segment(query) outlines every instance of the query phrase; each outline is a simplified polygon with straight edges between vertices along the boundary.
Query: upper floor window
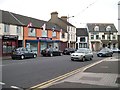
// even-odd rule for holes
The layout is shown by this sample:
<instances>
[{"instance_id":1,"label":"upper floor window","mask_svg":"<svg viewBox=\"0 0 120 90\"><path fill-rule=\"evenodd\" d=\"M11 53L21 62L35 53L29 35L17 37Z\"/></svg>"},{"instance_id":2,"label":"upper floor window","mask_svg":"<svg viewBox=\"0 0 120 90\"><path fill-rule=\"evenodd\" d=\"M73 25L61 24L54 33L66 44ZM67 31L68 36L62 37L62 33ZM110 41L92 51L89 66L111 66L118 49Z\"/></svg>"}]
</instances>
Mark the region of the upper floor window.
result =
<instances>
[{"instance_id":1,"label":"upper floor window","mask_svg":"<svg viewBox=\"0 0 120 90\"><path fill-rule=\"evenodd\" d=\"M85 42L86 41L85 37L80 37L80 42Z\"/></svg>"},{"instance_id":2,"label":"upper floor window","mask_svg":"<svg viewBox=\"0 0 120 90\"><path fill-rule=\"evenodd\" d=\"M6 33L10 31L10 25L6 24L4 24L4 32Z\"/></svg>"},{"instance_id":3,"label":"upper floor window","mask_svg":"<svg viewBox=\"0 0 120 90\"><path fill-rule=\"evenodd\" d=\"M91 39L94 39L94 35L91 35Z\"/></svg>"},{"instance_id":4,"label":"upper floor window","mask_svg":"<svg viewBox=\"0 0 120 90\"><path fill-rule=\"evenodd\" d=\"M111 27L109 26L107 26L106 31L111 31Z\"/></svg>"},{"instance_id":5,"label":"upper floor window","mask_svg":"<svg viewBox=\"0 0 120 90\"><path fill-rule=\"evenodd\" d=\"M94 31L99 31L99 26L95 26Z\"/></svg>"},{"instance_id":6,"label":"upper floor window","mask_svg":"<svg viewBox=\"0 0 120 90\"><path fill-rule=\"evenodd\" d=\"M42 30L42 37L47 37L47 30Z\"/></svg>"},{"instance_id":7,"label":"upper floor window","mask_svg":"<svg viewBox=\"0 0 120 90\"><path fill-rule=\"evenodd\" d=\"M116 35L113 35L113 39L116 39Z\"/></svg>"},{"instance_id":8,"label":"upper floor window","mask_svg":"<svg viewBox=\"0 0 120 90\"><path fill-rule=\"evenodd\" d=\"M52 33L52 37L56 37L57 35L57 34L54 30Z\"/></svg>"},{"instance_id":9,"label":"upper floor window","mask_svg":"<svg viewBox=\"0 0 120 90\"><path fill-rule=\"evenodd\" d=\"M96 35L96 39L99 39L99 35Z\"/></svg>"},{"instance_id":10,"label":"upper floor window","mask_svg":"<svg viewBox=\"0 0 120 90\"><path fill-rule=\"evenodd\" d=\"M16 29L16 31L19 35L21 32L21 26L17 26Z\"/></svg>"},{"instance_id":11,"label":"upper floor window","mask_svg":"<svg viewBox=\"0 0 120 90\"><path fill-rule=\"evenodd\" d=\"M62 38L65 38L65 33L62 33Z\"/></svg>"},{"instance_id":12,"label":"upper floor window","mask_svg":"<svg viewBox=\"0 0 120 90\"><path fill-rule=\"evenodd\" d=\"M35 28L29 28L28 31L28 36L36 36Z\"/></svg>"},{"instance_id":13,"label":"upper floor window","mask_svg":"<svg viewBox=\"0 0 120 90\"><path fill-rule=\"evenodd\" d=\"M102 35L102 39L105 39L105 35Z\"/></svg>"}]
</instances>

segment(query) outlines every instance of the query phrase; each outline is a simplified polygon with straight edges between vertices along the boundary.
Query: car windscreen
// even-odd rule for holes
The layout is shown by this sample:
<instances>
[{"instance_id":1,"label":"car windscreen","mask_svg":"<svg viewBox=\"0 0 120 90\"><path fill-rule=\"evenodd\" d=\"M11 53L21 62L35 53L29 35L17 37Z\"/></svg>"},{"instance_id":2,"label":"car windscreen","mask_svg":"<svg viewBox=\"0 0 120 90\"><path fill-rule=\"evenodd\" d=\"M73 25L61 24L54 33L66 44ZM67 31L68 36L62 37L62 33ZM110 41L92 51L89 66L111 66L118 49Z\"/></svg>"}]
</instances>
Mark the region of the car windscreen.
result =
<instances>
[{"instance_id":1,"label":"car windscreen","mask_svg":"<svg viewBox=\"0 0 120 90\"><path fill-rule=\"evenodd\" d=\"M80 49L74 52L78 53L86 53L88 51L85 49Z\"/></svg>"}]
</instances>

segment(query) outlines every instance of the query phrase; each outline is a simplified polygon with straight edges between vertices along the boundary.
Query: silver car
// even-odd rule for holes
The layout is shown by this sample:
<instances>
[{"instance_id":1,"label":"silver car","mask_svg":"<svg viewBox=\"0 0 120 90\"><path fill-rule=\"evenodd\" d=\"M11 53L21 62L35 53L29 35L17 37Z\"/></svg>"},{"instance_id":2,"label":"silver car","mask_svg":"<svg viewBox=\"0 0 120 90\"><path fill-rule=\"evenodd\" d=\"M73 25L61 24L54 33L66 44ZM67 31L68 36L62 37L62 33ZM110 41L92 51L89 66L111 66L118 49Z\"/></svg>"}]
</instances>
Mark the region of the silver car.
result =
<instances>
[{"instance_id":1,"label":"silver car","mask_svg":"<svg viewBox=\"0 0 120 90\"><path fill-rule=\"evenodd\" d=\"M80 48L76 51L74 51L76 52L71 54L71 59L72 61L77 60L82 60L83 61L88 60L92 60L93 58L93 54L91 50L87 48Z\"/></svg>"}]
</instances>

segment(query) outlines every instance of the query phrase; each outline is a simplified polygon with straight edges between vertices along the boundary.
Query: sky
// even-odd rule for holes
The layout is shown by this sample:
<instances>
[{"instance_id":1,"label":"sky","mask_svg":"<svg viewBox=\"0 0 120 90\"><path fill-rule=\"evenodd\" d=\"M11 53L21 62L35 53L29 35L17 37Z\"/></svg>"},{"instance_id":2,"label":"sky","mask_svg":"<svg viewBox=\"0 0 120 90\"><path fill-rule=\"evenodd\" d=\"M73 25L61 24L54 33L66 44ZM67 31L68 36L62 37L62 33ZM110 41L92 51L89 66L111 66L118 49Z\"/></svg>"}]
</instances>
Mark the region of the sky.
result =
<instances>
[{"instance_id":1,"label":"sky","mask_svg":"<svg viewBox=\"0 0 120 90\"><path fill-rule=\"evenodd\" d=\"M0 0L0 9L3 10L12 12L18 14L31 17L42 20L48 21L51 17L51 12L57 11L59 17L63 16L67 16L70 17L69 20L70 24L71 23L78 28L83 27L84 27L86 23L114 23L117 29L118 29L118 4L119 0ZM73 16L75 17L72 17Z\"/></svg>"}]
</instances>

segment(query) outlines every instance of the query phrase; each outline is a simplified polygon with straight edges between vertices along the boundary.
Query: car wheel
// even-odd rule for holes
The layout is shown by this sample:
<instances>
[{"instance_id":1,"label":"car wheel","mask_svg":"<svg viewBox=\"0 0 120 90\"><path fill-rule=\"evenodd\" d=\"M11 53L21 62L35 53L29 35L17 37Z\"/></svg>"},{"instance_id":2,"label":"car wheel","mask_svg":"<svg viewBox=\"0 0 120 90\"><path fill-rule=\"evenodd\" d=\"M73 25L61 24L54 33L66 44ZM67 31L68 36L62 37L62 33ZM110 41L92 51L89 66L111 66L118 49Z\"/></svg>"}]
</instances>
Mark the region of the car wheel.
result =
<instances>
[{"instance_id":1,"label":"car wheel","mask_svg":"<svg viewBox=\"0 0 120 90\"><path fill-rule=\"evenodd\" d=\"M50 53L50 57L54 56L52 55L54 54Z\"/></svg>"},{"instance_id":2,"label":"car wheel","mask_svg":"<svg viewBox=\"0 0 120 90\"><path fill-rule=\"evenodd\" d=\"M71 59L71 61L74 61L74 59Z\"/></svg>"},{"instance_id":3,"label":"car wheel","mask_svg":"<svg viewBox=\"0 0 120 90\"><path fill-rule=\"evenodd\" d=\"M35 54L34 53L33 58L36 58L38 56Z\"/></svg>"},{"instance_id":4,"label":"car wheel","mask_svg":"<svg viewBox=\"0 0 120 90\"><path fill-rule=\"evenodd\" d=\"M64 54L60 53L60 57L61 56Z\"/></svg>"},{"instance_id":5,"label":"car wheel","mask_svg":"<svg viewBox=\"0 0 120 90\"><path fill-rule=\"evenodd\" d=\"M21 55L21 59L23 60L25 58L24 55Z\"/></svg>"},{"instance_id":6,"label":"car wheel","mask_svg":"<svg viewBox=\"0 0 120 90\"><path fill-rule=\"evenodd\" d=\"M90 57L90 60L92 60L92 57Z\"/></svg>"},{"instance_id":7,"label":"car wheel","mask_svg":"<svg viewBox=\"0 0 120 90\"><path fill-rule=\"evenodd\" d=\"M83 63L85 61L85 57L83 57L82 59Z\"/></svg>"}]
</instances>

